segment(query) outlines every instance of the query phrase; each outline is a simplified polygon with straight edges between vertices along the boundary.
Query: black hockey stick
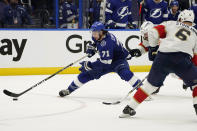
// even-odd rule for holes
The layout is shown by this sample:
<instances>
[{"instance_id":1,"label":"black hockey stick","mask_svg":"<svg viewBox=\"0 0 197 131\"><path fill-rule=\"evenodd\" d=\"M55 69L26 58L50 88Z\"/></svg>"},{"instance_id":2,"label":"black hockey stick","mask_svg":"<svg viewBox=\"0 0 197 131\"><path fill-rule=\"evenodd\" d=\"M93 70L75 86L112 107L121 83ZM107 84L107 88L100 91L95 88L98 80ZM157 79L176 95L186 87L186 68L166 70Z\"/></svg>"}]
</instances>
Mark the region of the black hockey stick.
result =
<instances>
[{"instance_id":1,"label":"black hockey stick","mask_svg":"<svg viewBox=\"0 0 197 131\"><path fill-rule=\"evenodd\" d=\"M69 67L77 63L88 56L89 55L86 55L84 56L72 63L61 69L55 73L48 77L37 83L26 90L22 92L17 94L18 93L14 93L7 90L3 90L4 94L6 94L8 96L12 97L17 98L29 91L41 84L46 81L55 76Z\"/></svg>"},{"instance_id":2,"label":"black hockey stick","mask_svg":"<svg viewBox=\"0 0 197 131\"><path fill-rule=\"evenodd\" d=\"M136 89L147 79L148 75L139 83L130 91L128 93L125 97L120 100L115 102L110 102L112 103L108 102L103 102L103 104L108 105L115 105L119 104L125 100L132 92Z\"/></svg>"}]
</instances>

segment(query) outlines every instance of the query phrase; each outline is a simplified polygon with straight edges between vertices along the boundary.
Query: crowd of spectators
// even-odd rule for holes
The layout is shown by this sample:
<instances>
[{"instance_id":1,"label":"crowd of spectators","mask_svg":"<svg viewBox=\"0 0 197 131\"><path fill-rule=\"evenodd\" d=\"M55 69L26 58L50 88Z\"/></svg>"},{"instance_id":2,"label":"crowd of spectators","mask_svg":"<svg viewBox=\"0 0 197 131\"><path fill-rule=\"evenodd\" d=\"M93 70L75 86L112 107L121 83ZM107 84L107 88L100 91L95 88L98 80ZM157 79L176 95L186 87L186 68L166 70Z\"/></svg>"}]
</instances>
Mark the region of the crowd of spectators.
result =
<instances>
[{"instance_id":1,"label":"crowd of spectators","mask_svg":"<svg viewBox=\"0 0 197 131\"><path fill-rule=\"evenodd\" d=\"M1 28L21 28L19 27L28 28L55 28L55 15L54 0L10 0L0 0L0 18Z\"/></svg>"},{"instance_id":2,"label":"crowd of spectators","mask_svg":"<svg viewBox=\"0 0 197 131\"><path fill-rule=\"evenodd\" d=\"M99 21L103 22L108 29L133 29L140 28L141 24L145 21L149 21L156 25L166 21L172 20L176 21L180 12L185 9L190 9L194 11L195 15L195 24L197 21L197 0L0 0L0 28L16 28L20 27L27 28L65 28L67 29L72 28L76 29L81 28L89 28L95 21ZM83 26L79 27L80 23ZM57 7L57 2L59 4Z\"/></svg>"}]
</instances>

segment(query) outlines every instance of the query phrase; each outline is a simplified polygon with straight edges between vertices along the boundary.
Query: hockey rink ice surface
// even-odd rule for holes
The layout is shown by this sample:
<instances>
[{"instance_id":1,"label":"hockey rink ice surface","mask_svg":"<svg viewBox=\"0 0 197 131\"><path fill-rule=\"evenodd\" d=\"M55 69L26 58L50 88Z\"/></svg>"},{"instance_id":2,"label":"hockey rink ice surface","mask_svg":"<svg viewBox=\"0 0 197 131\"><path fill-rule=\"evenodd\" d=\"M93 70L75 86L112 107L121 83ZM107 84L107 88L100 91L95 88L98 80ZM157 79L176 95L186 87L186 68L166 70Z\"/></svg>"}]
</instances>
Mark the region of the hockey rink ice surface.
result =
<instances>
[{"instance_id":1,"label":"hockey rink ice surface","mask_svg":"<svg viewBox=\"0 0 197 131\"><path fill-rule=\"evenodd\" d=\"M104 76L99 80L88 83L68 97L62 98L58 97L59 90L66 88L77 75L58 75L37 87L23 96L17 101L13 101L11 97L6 96L2 93L3 89L8 89L17 93L26 89L38 82L47 77L48 76L0 76L0 90L0 131L146 131L155 131L153 130L162 131L197 131L197 117L194 111L192 101L191 92L189 89L186 91L182 89L182 81L169 76L166 80L158 95L152 96L153 100L145 102L138 107L136 116L129 118L121 119L118 117L121 113L123 109L129 101L129 99L118 105L103 105L102 101L112 102L120 99L126 95L131 88L129 84L120 79L118 75L113 73ZM139 78L143 79L148 73L135 73Z\"/></svg>"}]
</instances>

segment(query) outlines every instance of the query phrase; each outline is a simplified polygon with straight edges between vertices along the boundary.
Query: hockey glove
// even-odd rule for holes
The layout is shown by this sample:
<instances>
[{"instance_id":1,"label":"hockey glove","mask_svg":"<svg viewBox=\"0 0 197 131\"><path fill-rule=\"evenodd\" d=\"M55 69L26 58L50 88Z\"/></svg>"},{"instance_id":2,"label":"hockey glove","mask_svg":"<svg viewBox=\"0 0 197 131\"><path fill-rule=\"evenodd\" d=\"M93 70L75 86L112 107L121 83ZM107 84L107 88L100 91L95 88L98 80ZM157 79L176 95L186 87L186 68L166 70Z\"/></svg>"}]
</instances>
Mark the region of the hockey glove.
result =
<instances>
[{"instance_id":1,"label":"hockey glove","mask_svg":"<svg viewBox=\"0 0 197 131\"><path fill-rule=\"evenodd\" d=\"M95 55L97 50L96 49L96 45L94 44L90 44L87 46L86 55L87 53L89 58L90 58Z\"/></svg>"},{"instance_id":2,"label":"hockey glove","mask_svg":"<svg viewBox=\"0 0 197 131\"><path fill-rule=\"evenodd\" d=\"M92 70L91 66L91 62L87 61L84 61L80 63L81 65L82 66L78 69L82 72L86 72Z\"/></svg>"},{"instance_id":3,"label":"hockey glove","mask_svg":"<svg viewBox=\"0 0 197 131\"><path fill-rule=\"evenodd\" d=\"M133 50L129 51L129 54L133 57L140 57L142 55L140 50L138 49L131 49Z\"/></svg>"},{"instance_id":4,"label":"hockey glove","mask_svg":"<svg viewBox=\"0 0 197 131\"><path fill-rule=\"evenodd\" d=\"M109 22L106 24L106 28L109 29L115 29L116 27L116 23L112 21L113 22Z\"/></svg>"},{"instance_id":5,"label":"hockey glove","mask_svg":"<svg viewBox=\"0 0 197 131\"><path fill-rule=\"evenodd\" d=\"M154 60L156 57L158 48L160 47L158 46L154 47L149 47L149 54L148 52L149 59L150 61L154 61Z\"/></svg>"},{"instance_id":6,"label":"hockey glove","mask_svg":"<svg viewBox=\"0 0 197 131\"><path fill-rule=\"evenodd\" d=\"M133 22L129 24L128 23L128 27L131 29L137 29L137 25Z\"/></svg>"}]
</instances>

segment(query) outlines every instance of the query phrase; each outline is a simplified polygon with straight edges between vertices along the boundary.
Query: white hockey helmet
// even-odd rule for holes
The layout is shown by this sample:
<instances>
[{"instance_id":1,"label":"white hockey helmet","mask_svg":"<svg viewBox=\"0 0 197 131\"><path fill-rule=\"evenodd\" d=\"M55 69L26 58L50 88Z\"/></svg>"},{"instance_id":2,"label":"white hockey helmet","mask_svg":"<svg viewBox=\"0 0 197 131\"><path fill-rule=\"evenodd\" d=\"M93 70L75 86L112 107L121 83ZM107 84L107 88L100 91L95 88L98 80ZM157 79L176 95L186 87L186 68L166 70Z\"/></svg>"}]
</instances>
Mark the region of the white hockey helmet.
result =
<instances>
[{"instance_id":1,"label":"white hockey helmet","mask_svg":"<svg viewBox=\"0 0 197 131\"><path fill-rule=\"evenodd\" d=\"M181 12L178 17L178 21L183 22L190 22L194 24L194 16L195 18L194 13L192 10L185 10Z\"/></svg>"},{"instance_id":2,"label":"white hockey helmet","mask_svg":"<svg viewBox=\"0 0 197 131\"><path fill-rule=\"evenodd\" d=\"M153 23L149 21L146 21L141 25L140 30L141 34L143 37L146 32L147 34L149 30L154 27L154 24Z\"/></svg>"}]
</instances>

